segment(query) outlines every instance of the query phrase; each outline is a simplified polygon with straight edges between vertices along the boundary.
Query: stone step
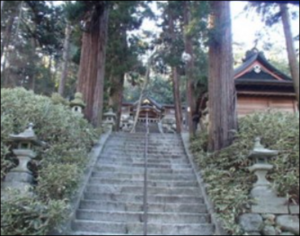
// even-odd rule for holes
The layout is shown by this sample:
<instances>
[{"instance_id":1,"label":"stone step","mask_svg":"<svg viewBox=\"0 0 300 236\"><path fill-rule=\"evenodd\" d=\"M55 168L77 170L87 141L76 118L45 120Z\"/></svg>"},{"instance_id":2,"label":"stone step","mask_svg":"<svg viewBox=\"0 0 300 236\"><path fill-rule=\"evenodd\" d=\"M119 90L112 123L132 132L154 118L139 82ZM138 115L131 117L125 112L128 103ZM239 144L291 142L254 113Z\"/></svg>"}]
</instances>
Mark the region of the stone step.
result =
<instances>
[{"instance_id":1,"label":"stone step","mask_svg":"<svg viewBox=\"0 0 300 236\"><path fill-rule=\"evenodd\" d=\"M144 158L132 158L126 157L128 158L120 157L116 158L108 157L101 157L98 161L98 163L101 163L111 165L130 165L128 166L136 165L143 166L145 161ZM183 160L185 159L179 160L173 160L155 159L148 159L148 164L167 165L190 166L188 162L189 161Z\"/></svg>"},{"instance_id":2,"label":"stone step","mask_svg":"<svg viewBox=\"0 0 300 236\"><path fill-rule=\"evenodd\" d=\"M84 195L84 200L94 200L108 202L133 202L142 204L144 199L143 194L141 193L136 193L135 195L131 194L106 194L108 193L103 194L92 192L85 192ZM201 198L199 194L199 196L189 196L185 195L183 196L179 195L175 196L165 195L161 194L161 195L152 196L148 196L148 203L151 204L202 204L203 202L203 198Z\"/></svg>"},{"instance_id":3,"label":"stone step","mask_svg":"<svg viewBox=\"0 0 300 236\"><path fill-rule=\"evenodd\" d=\"M134 162L132 161L140 162L144 162L145 160L145 159L144 155L123 155L125 154L119 155L108 155L104 153L103 153L99 159L100 160L110 160L127 161ZM158 156L154 157L148 156L148 162L158 163L163 162L167 163L165 164L176 162L174 163L178 162L178 164L189 164L189 162L186 157L186 156L177 157L169 156L161 156L163 157Z\"/></svg>"},{"instance_id":4,"label":"stone step","mask_svg":"<svg viewBox=\"0 0 300 236\"><path fill-rule=\"evenodd\" d=\"M168 153L174 153L185 154L184 150L179 146L173 146L173 143L172 145L163 147L148 147L148 152L151 153L161 153L159 152ZM145 146L123 146L119 145L119 146L110 147L106 147L104 150L104 152L111 151L122 152L122 151L126 153L127 152L134 152L138 151L140 152L144 152L145 148ZM171 148L173 149L170 149Z\"/></svg>"},{"instance_id":5,"label":"stone step","mask_svg":"<svg viewBox=\"0 0 300 236\"><path fill-rule=\"evenodd\" d=\"M73 230L85 232L109 232L112 234L134 234L143 235L143 231L144 223L133 223L135 224L127 223L129 224L123 223L114 223L98 221L75 220L72 226ZM213 235L214 227L209 224L148 224L148 231L149 235Z\"/></svg>"},{"instance_id":6,"label":"stone step","mask_svg":"<svg viewBox=\"0 0 300 236\"><path fill-rule=\"evenodd\" d=\"M189 171L192 169L190 165L188 164L159 164L147 163L148 169L166 170L170 169L177 170L181 171L180 170L184 171L185 170ZM126 166L126 165L111 164L107 164L99 162L101 163L97 164L96 169L98 166L101 170L101 168L113 169L116 171L120 170L121 172L123 167L125 169L131 169L129 170L136 169L144 169L145 165L144 163L139 163Z\"/></svg>"},{"instance_id":7,"label":"stone step","mask_svg":"<svg viewBox=\"0 0 300 236\"><path fill-rule=\"evenodd\" d=\"M117 185L131 185L142 187L144 186L144 181L138 181L119 179L96 178L94 178L94 177L92 178L91 178L89 183L92 184L101 184L108 185L106 184ZM198 182L194 181L173 181L175 182L167 181L148 181L147 185L150 187L198 187Z\"/></svg>"},{"instance_id":8,"label":"stone step","mask_svg":"<svg viewBox=\"0 0 300 236\"><path fill-rule=\"evenodd\" d=\"M107 236L116 235L128 235L126 234L115 234L109 233L105 234L103 233L87 232L82 232L79 231L75 232L71 232L68 234L66 235L90 235L88 236L93 235L109 235ZM131 235L133 235L132 233Z\"/></svg>"},{"instance_id":9,"label":"stone step","mask_svg":"<svg viewBox=\"0 0 300 236\"><path fill-rule=\"evenodd\" d=\"M86 188L86 191L90 193L94 193L119 194L143 193L145 187L131 186L109 185L96 185L88 184ZM148 187L148 194L151 195L166 195L175 196L179 195L184 196L197 196L201 195L201 192L199 188L195 187L178 187L174 188L162 187Z\"/></svg>"},{"instance_id":10,"label":"stone step","mask_svg":"<svg viewBox=\"0 0 300 236\"><path fill-rule=\"evenodd\" d=\"M145 161L145 157L142 155L143 156L132 155L128 156L120 155L108 155L104 154L98 159L101 160L117 160L132 161L143 162ZM176 164L178 161L178 164L185 163L189 164L186 158L186 157L171 157L164 156L166 157L149 157L147 158L149 163L155 163L166 162L167 164L171 162Z\"/></svg>"},{"instance_id":11,"label":"stone step","mask_svg":"<svg viewBox=\"0 0 300 236\"><path fill-rule=\"evenodd\" d=\"M139 166L141 167L135 166L110 165L106 165L103 163L99 163L95 169L96 171L103 172L116 173L125 172L133 174L134 173L144 173L145 169L144 170L144 165ZM161 168L156 167L153 165L148 165L148 173L151 174L188 174L193 173L192 169L187 166L180 169L172 166L168 167L165 166Z\"/></svg>"},{"instance_id":12,"label":"stone step","mask_svg":"<svg viewBox=\"0 0 300 236\"><path fill-rule=\"evenodd\" d=\"M105 146L104 151L116 150L118 151L122 149L122 150L127 151L134 151L139 150L144 151L145 147L145 143L124 143L114 142L116 143L109 144ZM172 150L170 151L184 153L182 143L172 143L161 145L154 145L150 143L149 145L148 143L148 150L151 151L167 151Z\"/></svg>"},{"instance_id":13,"label":"stone step","mask_svg":"<svg viewBox=\"0 0 300 236\"><path fill-rule=\"evenodd\" d=\"M101 156L101 159L110 159L108 158L117 159L129 159L145 161L145 157L143 153L125 154L124 153L116 154L103 153ZM183 161L187 160L185 156L181 155L182 156L174 155L154 155L150 154L146 156L148 160L153 160L176 161Z\"/></svg>"},{"instance_id":14,"label":"stone step","mask_svg":"<svg viewBox=\"0 0 300 236\"><path fill-rule=\"evenodd\" d=\"M134 145L138 143L142 143L145 144L146 142L146 136L136 137L130 137L130 136L125 138L121 137L116 137L108 140L107 145L108 146L114 146L115 143L123 143L127 145ZM157 139L152 137L148 137L148 144L158 147L162 147L166 146L171 145L174 143L179 144L183 144L181 138L175 138Z\"/></svg>"},{"instance_id":15,"label":"stone step","mask_svg":"<svg viewBox=\"0 0 300 236\"><path fill-rule=\"evenodd\" d=\"M144 223L144 212L110 212L106 211L86 210L78 210L76 216L76 218L80 220L99 221L111 222L134 223ZM209 216L202 214L203 215L197 214L183 214L179 212L178 214L164 213L148 213L148 223L159 224L162 222L165 224L192 224L209 223Z\"/></svg>"},{"instance_id":16,"label":"stone step","mask_svg":"<svg viewBox=\"0 0 300 236\"><path fill-rule=\"evenodd\" d=\"M172 161L167 162L163 159L158 159L155 163L155 159L148 159L147 163L149 169L150 168L174 168L178 169L191 168L191 166L189 163L185 163L179 162L181 163L171 162ZM99 162L101 163L102 161L102 165L106 166L115 167L126 166L126 162L121 162L123 161L120 157L118 161L119 161L122 163L120 164L115 163L111 164L110 163L106 164L105 161L106 161L110 162L111 160L109 158L105 159L104 158L100 158L98 161L99 164ZM145 159L138 159L131 158L135 161L129 162L131 161L127 161L129 167L137 167L144 168ZM160 163L159 162L160 160L164 162Z\"/></svg>"},{"instance_id":17,"label":"stone step","mask_svg":"<svg viewBox=\"0 0 300 236\"><path fill-rule=\"evenodd\" d=\"M165 155L169 154L178 155L185 155L185 152L180 148L175 148L170 146L163 149L154 148L152 149L148 147L148 153L155 154L161 154ZM139 153L144 153L145 149L144 147L139 148L137 147L133 148L129 148L118 146L114 146L116 147L107 149L109 148L104 149L104 153L121 153L125 154L127 153L129 154L138 152Z\"/></svg>"},{"instance_id":18,"label":"stone step","mask_svg":"<svg viewBox=\"0 0 300 236\"><path fill-rule=\"evenodd\" d=\"M120 152L111 151L109 152L105 152L101 155L104 157L109 157L128 158L143 158L145 157L144 152L139 151L133 152L124 152L126 151ZM166 153L160 152L158 153L148 153L147 156L150 159L186 159L186 158L185 154L180 154Z\"/></svg>"},{"instance_id":19,"label":"stone step","mask_svg":"<svg viewBox=\"0 0 300 236\"><path fill-rule=\"evenodd\" d=\"M167 173L163 174L149 174L147 178L151 181L159 180L166 181L195 181L196 179L195 175L191 173L189 174L170 174ZM131 174L127 172L121 172L115 173L107 172L101 172L95 171L92 173L92 177L101 178L123 178L127 180L144 180L144 173L142 172L138 174Z\"/></svg>"},{"instance_id":20,"label":"stone step","mask_svg":"<svg viewBox=\"0 0 300 236\"><path fill-rule=\"evenodd\" d=\"M135 212L144 212L144 207L142 202L139 203L135 202L122 202L120 201L116 202L110 201L88 200L82 200L80 203L80 209L83 210L111 211ZM176 213L176 214L180 213L185 214L183 213L190 214L207 214L207 209L204 203L204 199L198 199L199 204L181 203L183 204L175 203L164 203L160 204L156 203L148 203L148 212L151 213ZM156 199L150 198L151 201Z\"/></svg>"},{"instance_id":21,"label":"stone step","mask_svg":"<svg viewBox=\"0 0 300 236\"><path fill-rule=\"evenodd\" d=\"M181 139L179 135L167 134L151 134L147 136L151 139L158 140L156 139L167 140L172 139L170 140L176 139L174 140L179 140ZM133 138L146 137L146 134L138 133L133 134L131 133L121 133L116 135L114 134L110 137L113 138Z\"/></svg>"}]
</instances>

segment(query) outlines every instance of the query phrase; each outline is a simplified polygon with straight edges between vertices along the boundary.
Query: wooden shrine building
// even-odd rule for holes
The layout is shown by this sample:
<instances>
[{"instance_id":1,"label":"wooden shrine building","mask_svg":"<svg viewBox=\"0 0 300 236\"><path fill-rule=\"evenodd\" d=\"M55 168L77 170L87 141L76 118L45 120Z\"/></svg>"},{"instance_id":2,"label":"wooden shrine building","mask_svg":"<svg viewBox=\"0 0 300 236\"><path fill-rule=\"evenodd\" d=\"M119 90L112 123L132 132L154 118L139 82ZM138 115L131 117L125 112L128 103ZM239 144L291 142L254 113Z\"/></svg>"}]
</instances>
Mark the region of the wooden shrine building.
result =
<instances>
[{"instance_id":1,"label":"wooden shrine building","mask_svg":"<svg viewBox=\"0 0 300 236\"><path fill-rule=\"evenodd\" d=\"M234 75L238 98L238 116L244 116L256 112L263 112L271 109L286 112L291 112L295 113L298 112L298 107L294 88L292 78L286 75L273 66L265 57L263 53L259 52L256 48L247 52L246 57L243 61L244 63L236 69Z\"/></svg>"}]
</instances>

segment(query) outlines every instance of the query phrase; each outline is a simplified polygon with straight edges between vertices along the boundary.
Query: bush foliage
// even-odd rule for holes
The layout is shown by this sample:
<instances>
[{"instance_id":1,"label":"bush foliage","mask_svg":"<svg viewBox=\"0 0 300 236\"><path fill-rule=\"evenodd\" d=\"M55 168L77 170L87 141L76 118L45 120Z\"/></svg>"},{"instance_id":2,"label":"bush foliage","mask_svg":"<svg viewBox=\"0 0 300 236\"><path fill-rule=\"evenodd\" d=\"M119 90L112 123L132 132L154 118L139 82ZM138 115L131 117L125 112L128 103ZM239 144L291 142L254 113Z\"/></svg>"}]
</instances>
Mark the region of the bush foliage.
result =
<instances>
[{"instance_id":1,"label":"bush foliage","mask_svg":"<svg viewBox=\"0 0 300 236\"><path fill-rule=\"evenodd\" d=\"M72 113L69 108L65 104L69 104L66 102L55 102L51 99L43 96L39 96L24 89L19 88L17 89L1 89L1 180L3 180L8 171L16 165L16 159L9 153L13 145L8 138L10 134L23 132L30 122L34 123L34 129L39 139L47 143L47 148L37 148L38 156L29 166L34 175L36 184L34 190L36 196L34 201L29 199L16 199L13 201L1 201L1 234L16 235L40 235L40 233L44 233L57 222L53 217L60 218L57 216L62 216L66 208L66 203L77 186L81 174L88 160L88 154L93 144L96 137L96 133L87 121ZM39 222L35 223L39 214L46 217ZM21 229L16 226L22 226Z\"/></svg>"},{"instance_id":2,"label":"bush foliage","mask_svg":"<svg viewBox=\"0 0 300 236\"><path fill-rule=\"evenodd\" d=\"M192 140L191 149L203 171L204 178L207 184L207 189L210 196L215 205L216 210L229 233L233 235L239 235L242 233L237 223L237 219L240 214L248 211L251 201L249 194L252 186L255 181L254 175L249 173L248 168L251 164L247 158L254 145L254 141L256 137L261 137L264 145L268 148L280 151L280 155L272 161L275 166L274 171L269 175L269 179L274 183L274 187L281 196L289 196L290 201L295 201L299 203L299 115L270 112L266 113L254 114L241 119L239 125L239 131L233 145L217 153L206 153L207 141L207 134L201 134L201 137Z\"/></svg>"}]
</instances>

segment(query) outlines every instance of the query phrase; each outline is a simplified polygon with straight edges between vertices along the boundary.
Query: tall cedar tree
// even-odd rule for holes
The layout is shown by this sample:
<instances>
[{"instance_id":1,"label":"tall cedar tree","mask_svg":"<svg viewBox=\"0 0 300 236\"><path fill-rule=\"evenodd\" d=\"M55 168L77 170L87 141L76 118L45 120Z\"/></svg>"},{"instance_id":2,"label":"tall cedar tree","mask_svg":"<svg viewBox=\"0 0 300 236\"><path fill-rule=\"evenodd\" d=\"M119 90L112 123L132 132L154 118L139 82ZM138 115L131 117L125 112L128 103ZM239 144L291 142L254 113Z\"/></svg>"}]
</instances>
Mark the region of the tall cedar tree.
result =
<instances>
[{"instance_id":1,"label":"tall cedar tree","mask_svg":"<svg viewBox=\"0 0 300 236\"><path fill-rule=\"evenodd\" d=\"M85 110L85 117L92 123L94 127L99 127L102 121L103 105L103 100L105 68L106 56L107 37L109 13L109 9L106 1L97 2L87 1L86 3L88 10L85 15L84 30L82 38L82 43L79 74L77 90L82 93L87 106Z\"/></svg>"},{"instance_id":2,"label":"tall cedar tree","mask_svg":"<svg viewBox=\"0 0 300 236\"><path fill-rule=\"evenodd\" d=\"M172 70L171 74L173 87L173 92L175 107L176 128L177 133L181 133L182 129L182 107L180 93L180 84L178 70L177 65L172 65ZM168 17L169 29L170 43L172 44L175 37L174 15L174 13L172 9L170 2L168 5Z\"/></svg>"},{"instance_id":3,"label":"tall cedar tree","mask_svg":"<svg viewBox=\"0 0 300 236\"><path fill-rule=\"evenodd\" d=\"M195 104L194 90L194 86L193 86L195 78L194 79L195 69L195 59L194 55L192 38L189 34L188 29L191 22L191 8L190 10L191 5L190 1L185 1L183 2L184 6L184 33L185 53L189 56L189 60L187 60L186 65L186 78L187 76L186 90L187 102L188 108L186 120L188 125L189 131L191 135L194 133L193 121L193 113L195 112L195 108L196 102Z\"/></svg>"},{"instance_id":4,"label":"tall cedar tree","mask_svg":"<svg viewBox=\"0 0 300 236\"><path fill-rule=\"evenodd\" d=\"M64 45L63 52L63 69L62 74L60 80L58 91L61 96L63 97L65 92L65 88L68 74L69 58L70 50L70 41L72 30L71 26L69 22L68 21L66 26L65 33Z\"/></svg>"},{"instance_id":5,"label":"tall cedar tree","mask_svg":"<svg viewBox=\"0 0 300 236\"><path fill-rule=\"evenodd\" d=\"M227 1L214 1L210 3L212 12L211 19L212 36L211 38L209 50L209 108L210 116L209 139L209 151L218 151L232 144L234 137L234 130L237 130L236 93L234 81L233 70L232 36L231 28L230 7L230 3Z\"/></svg>"}]
</instances>

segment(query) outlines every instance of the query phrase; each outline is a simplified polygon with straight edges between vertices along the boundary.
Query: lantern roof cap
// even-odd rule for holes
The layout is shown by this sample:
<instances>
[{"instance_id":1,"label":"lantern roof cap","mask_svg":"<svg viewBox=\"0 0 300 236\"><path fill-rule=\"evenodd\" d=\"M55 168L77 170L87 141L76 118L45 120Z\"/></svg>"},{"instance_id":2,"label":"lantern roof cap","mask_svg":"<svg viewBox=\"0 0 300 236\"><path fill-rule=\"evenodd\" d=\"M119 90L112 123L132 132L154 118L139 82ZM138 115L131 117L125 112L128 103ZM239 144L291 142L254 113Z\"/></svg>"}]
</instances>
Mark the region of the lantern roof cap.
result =
<instances>
[{"instance_id":1,"label":"lantern roof cap","mask_svg":"<svg viewBox=\"0 0 300 236\"><path fill-rule=\"evenodd\" d=\"M257 158L271 158L277 155L278 155L279 152L278 151L265 148L265 146L261 144L261 139L262 138L258 137L255 139L255 143L253 151L252 150L249 156L250 159Z\"/></svg>"},{"instance_id":2,"label":"lantern roof cap","mask_svg":"<svg viewBox=\"0 0 300 236\"><path fill-rule=\"evenodd\" d=\"M83 100L83 96L82 94L78 92L78 93L75 94L75 99L70 102L70 106L72 107L77 106L81 106L79 107L85 108L86 106L85 102Z\"/></svg>"},{"instance_id":3,"label":"lantern roof cap","mask_svg":"<svg viewBox=\"0 0 300 236\"><path fill-rule=\"evenodd\" d=\"M114 113L112 108L110 108L109 111L104 114L105 117L116 117L116 114Z\"/></svg>"},{"instance_id":4,"label":"lantern roof cap","mask_svg":"<svg viewBox=\"0 0 300 236\"><path fill-rule=\"evenodd\" d=\"M28 126L28 128L26 130L19 134L12 134L9 136L11 141L17 141L15 142L25 141L32 142L36 144L38 144L38 139L33 129L34 124L32 123L31 122Z\"/></svg>"}]
</instances>

